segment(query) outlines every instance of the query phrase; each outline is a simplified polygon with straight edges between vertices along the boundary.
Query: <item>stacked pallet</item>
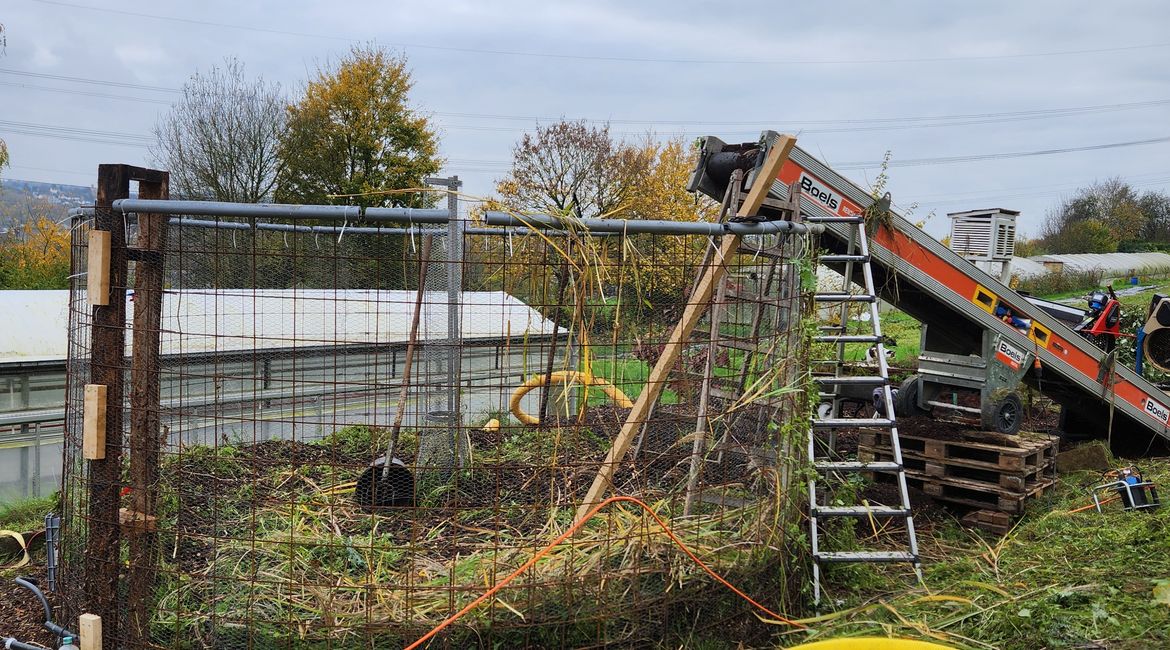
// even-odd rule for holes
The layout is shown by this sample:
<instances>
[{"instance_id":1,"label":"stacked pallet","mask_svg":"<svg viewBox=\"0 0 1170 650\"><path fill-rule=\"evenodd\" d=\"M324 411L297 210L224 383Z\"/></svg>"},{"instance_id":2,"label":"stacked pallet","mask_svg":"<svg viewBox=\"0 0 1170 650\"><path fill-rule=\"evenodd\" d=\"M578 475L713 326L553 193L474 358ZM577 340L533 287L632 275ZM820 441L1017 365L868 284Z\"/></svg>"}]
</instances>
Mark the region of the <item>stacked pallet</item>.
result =
<instances>
[{"instance_id":1,"label":"stacked pallet","mask_svg":"<svg viewBox=\"0 0 1170 650\"><path fill-rule=\"evenodd\" d=\"M1013 516L1023 513L1026 501L1050 491L1055 484L1055 460L1059 439L1044 434L1026 433L1010 436L978 431L967 431L960 433L947 432L945 439L903 433L899 435L908 485L938 500L974 508L968 523L999 532L1007 531ZM858 461L893 461L888 431L863 429L858 438ZM874 480L892 480L889 475L876 474Z\"/></svg>"}]
</instances>

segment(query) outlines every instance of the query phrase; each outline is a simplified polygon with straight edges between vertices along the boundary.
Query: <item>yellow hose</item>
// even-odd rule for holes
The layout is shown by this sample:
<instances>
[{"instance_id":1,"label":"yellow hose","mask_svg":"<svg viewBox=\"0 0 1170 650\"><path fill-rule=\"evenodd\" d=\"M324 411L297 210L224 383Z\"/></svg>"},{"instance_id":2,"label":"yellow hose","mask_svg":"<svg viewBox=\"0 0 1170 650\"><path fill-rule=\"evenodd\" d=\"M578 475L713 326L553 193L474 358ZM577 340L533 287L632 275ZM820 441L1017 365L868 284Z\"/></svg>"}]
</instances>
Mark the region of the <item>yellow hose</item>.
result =
<instances>
[{"instance_id":1,"label":"yellow hose","mask_svg":"<svg viewBox=\"0 0 1170 650\"><path fill-rule=\"evenodd\" d=\"M578 371L556 371L548 378L552 384L565 384L578 383L585 385L598 387L618 406L622 408L633 408L633 402L619 389L607 381L598 377L587 378L586 374ZM520 401L531 390L545 385L546 376L542 375L537 375L530 378L515 389L511 396L509 406L511 412L520 422L530 425L539 424L539 418L530 415L521 408Z\"/></svg>"}]
</instances>

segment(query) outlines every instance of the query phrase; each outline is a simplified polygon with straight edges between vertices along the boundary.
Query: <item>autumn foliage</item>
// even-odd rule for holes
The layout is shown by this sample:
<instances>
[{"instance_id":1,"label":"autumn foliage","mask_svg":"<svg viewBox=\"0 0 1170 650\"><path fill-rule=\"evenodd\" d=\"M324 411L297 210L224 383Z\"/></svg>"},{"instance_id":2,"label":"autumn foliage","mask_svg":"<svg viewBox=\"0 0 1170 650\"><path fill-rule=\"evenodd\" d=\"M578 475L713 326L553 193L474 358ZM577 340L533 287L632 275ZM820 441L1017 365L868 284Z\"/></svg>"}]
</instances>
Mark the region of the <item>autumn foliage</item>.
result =
<instances>
[{"instance_id":1,"label":"autumn foliage","mask_svg":"<svg viewBox=\"0 0 1170 650\"><path fill-rule=\"evenodd\" d=\"M0 289L68 289L69 259L70 242L68 230L42 213L23 223L16 224L0 238Z\"/></svg>"},{"instance_id":2,"label":"autumn foliage","mask_svg":"<svg viewBox=\"0 0 1170 650\"><path fill-rule=\"evenodd\" d=\"M515 145L510 175L496 183L500 198L489 207L521 213L538 213L587 218L693 220L714 218L715 207L707 200L698 201L684 189L695 162L696 151L679 139L661 142L650 136L635 142L615 140L607 126L590 125L584 122L558 122L526 135ZM507 257L525 263L511 266L511 286L501 287L540 305L583 302L593 308L594 321L608 321L620 315L637 319L671 317L670 310L683 303L702 257L704 238L640 234L621 237L593 238L577 244L577 250L559 250L542 237L531 236L508 243L508 251L477 250L486 259ZM572 275L567 284L579 293L564 301L556 299L564 272ZM480 242L480 248L500 247L500 242ZM484 278L491 279L493 269L489 263ZM561 263L567 252L572 264Z\"/></svg>"}]
</instances>

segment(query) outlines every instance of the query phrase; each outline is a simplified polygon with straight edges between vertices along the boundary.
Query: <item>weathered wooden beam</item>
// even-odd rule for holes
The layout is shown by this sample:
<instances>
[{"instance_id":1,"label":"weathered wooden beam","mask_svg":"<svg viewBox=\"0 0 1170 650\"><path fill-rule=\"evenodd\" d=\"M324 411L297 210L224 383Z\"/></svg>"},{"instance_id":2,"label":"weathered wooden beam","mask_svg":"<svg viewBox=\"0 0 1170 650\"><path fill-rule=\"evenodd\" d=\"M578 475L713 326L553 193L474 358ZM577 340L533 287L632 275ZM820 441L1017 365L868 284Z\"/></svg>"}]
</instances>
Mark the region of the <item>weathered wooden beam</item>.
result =
<instances>
[{"instance_id":1,"label":"weathered wooden beam","mask_svg":"<svg viewBox=\"0 0 1170 650\"><path fill-rule=\"evenodd\" d=\"M127 600L128 609L126 637L129 647L145 647L150 644L149 621L154 602L159 555L156 529L161 438L160 393L160 337L168 218L160 214L139 214L135 261L132 346L132 362L130 372L130 418L129 471L132 507L120 509L120 521L128 539L129 553ZM152 180L139 180L139 197L143 199L169 200L169 174L153 170L139 170Z\"/></svg>"},{"instance_id":2,"label":"weathered wooden beam","mask_svg":"<svg viewBox=\"0 0 1170 650\"><path fill-rule=\"evenodd\" d=\"M683 313L622 427L577 512L577 519L582 518L591 508L602 500L606 491L612 486L612 477L637 432L664 388L670 372L702 316L707 311L713 292L724 276L741 243L742 236L729 234L724 236L718 252L706 268ZM755 216L796 141L795 136L781 135L775 142L737 214L742 217Z\"/></svg>"},{"instance_id":3,"label":"weathered wooden beam","mask_svg":"<svg viewBox=\"0 0 1170 650\"><path fill-rule=\"evenodd\" d=\"M102 164L99 168L93 230L105 233L109 238L109 284L107 304L92 306L90 382L106 386L105 431L105 458L88 460L88 516L84 555L83 608L105 622L99 629L107 647L118 647L120 610L118 604L121 545L119 513L122 478L123 406L125 363L126 293L128 270L123 216L112 209L112 201L130 196L131 167Z\"/></svg>"}]
</instances>

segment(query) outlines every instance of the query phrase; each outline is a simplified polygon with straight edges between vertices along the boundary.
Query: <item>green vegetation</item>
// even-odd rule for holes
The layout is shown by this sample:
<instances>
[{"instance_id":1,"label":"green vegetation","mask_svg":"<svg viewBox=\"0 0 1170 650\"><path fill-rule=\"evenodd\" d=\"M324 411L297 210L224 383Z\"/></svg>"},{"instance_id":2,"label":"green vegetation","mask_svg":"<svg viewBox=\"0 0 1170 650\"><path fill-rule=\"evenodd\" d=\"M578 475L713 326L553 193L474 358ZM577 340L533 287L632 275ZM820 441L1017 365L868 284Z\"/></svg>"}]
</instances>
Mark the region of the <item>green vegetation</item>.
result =
<instances>
[{"instance_id":1,"label":"green vegetation","mask_svg":"<svg viewBox=\"0 0 1170 650\"><path fill-rule=\"evenodd\" d=\"M514 568L572 522L579 493L591 475L570 468L600 462L610 441L588 426L539 429L505 425L495 432L472 432L473 463L444 484L418 488L416 509L392 509L375 515L362 511L352 500L353 483L387 436L383 429L361 426L346 427L313 444L285 441L194 448L166 459L160 545L179 550L163 559L154 629L157 635L201 647L218 647L246 639L259 645L292 643L295 648L337 647L338 643L397 648L418 636ZM502 647L580 645L603 639L640 644L648 630L682 639L692 630L694 615L681 615L667 626L645 626L636 616L667 603L703 602L708 607L741 616L740 604L689 563L670 561L677 553L659 525L636 507L613 505L500 594L494 604L476 609L446 641L461 647L484 635ZM674 529L705 561L761 594L784 591L775 581L775 546L788 537L802 538L798 529L775 531L775 499L757 498L741 508L700 505L691 517L673 520ZM626 469L616 491L639 491L654 511L669 518L682 504L667 497L675 484L628 484L639 479ZM417 432L403 431L404 452L416 446ZM674 430L660 432L664 437L663 445L678 438ZM727 543L731 540L768 540L768 544ZM246 626L223 621L249 620Z\"/></svg>"},{"instance_id":2,"label":"green vegetation","mask_svg":"<svg viewBox=\"0 0 1170 650\"><path fill-rule=\"evenodd\" d=\"M38 531L44 529L44 518L46 514L57 509L59 505L59 498L57 493L46 497L29 499L6 504L0 506L0 528L20 532Z\"/></svg>"},{"instance_id":3,"label":"green vegetation","mask_svg":"<svg viewBox=\"0 0 1170 650\"><path fill-rule=\"evenodd\" d=\"M1099 483L1101 476L1085 471L1062 476L1056 493L1031 505L1027 516L1004 538L965 529L954 522L920 527L919 538L925 562L925 585L916 587L913 575L890 567L850 567L852 574L835 573L829 583L835 612L811 623L812 633L782 636L782 645L835 637L892 635L944 642L958 648L1107 648L1111 650L1170 647L1170 508L1128 513L1109 503L1106 513L1068 511L1092 502L1086 487ZM1170 459L1143 461L1147 478L1162 486L1170 485Z\"/></svg>"}]
</instances>

